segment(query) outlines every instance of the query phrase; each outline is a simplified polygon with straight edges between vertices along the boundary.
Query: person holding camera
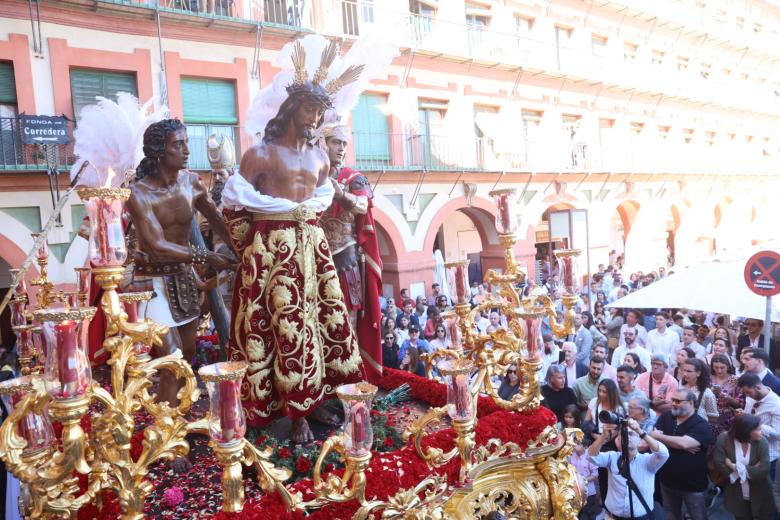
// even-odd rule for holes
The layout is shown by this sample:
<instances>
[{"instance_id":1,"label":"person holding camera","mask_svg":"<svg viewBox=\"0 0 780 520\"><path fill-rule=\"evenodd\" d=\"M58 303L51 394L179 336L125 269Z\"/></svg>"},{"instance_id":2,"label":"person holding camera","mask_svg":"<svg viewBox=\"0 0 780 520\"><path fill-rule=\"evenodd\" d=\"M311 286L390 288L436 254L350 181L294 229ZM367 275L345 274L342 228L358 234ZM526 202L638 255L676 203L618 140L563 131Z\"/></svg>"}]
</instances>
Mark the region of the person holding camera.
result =
<instances>
[{"instance_id":1,"label":"person holding camera","mask_svg":"<svg viewBox=\"0 0 780 520\"><path fill-rule=\"evenodd\" d=\"M600 418L604 428L588 449L588 454L595 465L608 471L608 486L604 506L614 520L649 519L653 518L652 508L656 474L669 458L669 452L666 446L649 436L634 419L625 419L614 413L603 411ZM615 440L619 451L601 451L602 446ZM639 453L638 446L643 439L648 445L649 453Z\"/></svg>"}]
</instances>

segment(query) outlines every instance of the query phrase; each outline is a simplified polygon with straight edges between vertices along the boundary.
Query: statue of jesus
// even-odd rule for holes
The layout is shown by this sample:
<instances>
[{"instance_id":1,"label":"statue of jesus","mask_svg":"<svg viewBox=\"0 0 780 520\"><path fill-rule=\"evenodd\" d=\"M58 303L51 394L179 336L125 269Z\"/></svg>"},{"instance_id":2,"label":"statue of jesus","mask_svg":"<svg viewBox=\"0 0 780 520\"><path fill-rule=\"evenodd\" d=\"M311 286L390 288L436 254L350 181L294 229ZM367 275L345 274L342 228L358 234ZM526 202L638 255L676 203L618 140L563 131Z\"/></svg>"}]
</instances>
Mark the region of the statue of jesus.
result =
<instances>
[{"instance_id":1,"label":"statue of jesus","mask_svg":"<svg viewBox=\"0 0 780 520\"><path fill-rule=\"evenodd\" d=\"M231 312L230 359L248 361L249 367L242 388L242 397L249 424L263 426L283 413L292 419L292 440L301 443L315 440L306 417L328 424L337 424L337 418L320 406L323 400L331 398L339 385L363 380L364 374L358 344L349 323L349 316L325 235L319 224L319 215L331 205L335 190L329 178L330 164L326 153L310 143L326 109L331 105L330 92L317 82L319 72L311 82L303 71L287 89L287 98L265 128L263 140L243 154L239 174L230 177L223 191L224 214L233 243L240 257Z\"/></svg>"}]
</instances>

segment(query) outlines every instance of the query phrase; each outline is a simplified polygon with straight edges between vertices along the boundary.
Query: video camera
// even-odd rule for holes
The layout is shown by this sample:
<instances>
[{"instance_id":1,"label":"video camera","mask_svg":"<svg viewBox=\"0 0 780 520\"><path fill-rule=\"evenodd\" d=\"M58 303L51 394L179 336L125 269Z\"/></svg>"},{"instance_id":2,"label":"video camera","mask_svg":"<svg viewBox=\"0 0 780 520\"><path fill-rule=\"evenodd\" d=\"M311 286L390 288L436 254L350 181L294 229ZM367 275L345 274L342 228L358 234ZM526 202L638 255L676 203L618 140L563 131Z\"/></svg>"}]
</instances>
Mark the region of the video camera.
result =
<instances>
[{"instance_id":1,"label":"video camera","mask_svg":"<svg viewBox=\"0 0 780 520\"><path fill-rule=\"evenodd\" d=\"M614 412L603 410L599 412L598 418L601 423L608 424L623 425L627 423L628 418Z\"/></svg>"}]
</instances>

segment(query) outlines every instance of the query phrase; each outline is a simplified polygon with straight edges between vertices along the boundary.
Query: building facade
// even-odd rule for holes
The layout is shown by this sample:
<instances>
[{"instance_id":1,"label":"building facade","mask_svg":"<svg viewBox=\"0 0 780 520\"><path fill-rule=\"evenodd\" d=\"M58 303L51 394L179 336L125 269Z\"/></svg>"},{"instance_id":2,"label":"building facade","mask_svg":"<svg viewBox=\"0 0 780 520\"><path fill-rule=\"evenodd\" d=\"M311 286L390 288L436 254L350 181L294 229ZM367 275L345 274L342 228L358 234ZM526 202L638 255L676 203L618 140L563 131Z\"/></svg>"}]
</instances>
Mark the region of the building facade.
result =
<instances>
[{"instance_id":1,"label":"building facade","mask_svg":"<svg viewBox=\"0 0 780 520\"><path fill-rule=\"evenodd\" d=\"M39 231L51 214L58 180L61 194L68 185L65 173L73 160L71 145L45 147L21 144L19 114L64 115L76 126L81 109L99 96L111 97L124 90L145 101L155 95L189 126L191 168L208 173L204 140L213 133L231 136L240 155L255 139L242 129L252 97L273 78L276 53L285 43L314 31L341 40L344 50L361 34L379 31L400 45L400 55L361 97L350 118L355 139L347 163L365 172L375 187L375 216L379 228L387 294L409 286L414 295L426 291L433 279L434 251L440 249L445 259L472 258L472 277L503 263L489 191L514 186L520 195L515 210L519 225L516 253L533 276L551 248L567 245L590 248L590 267L607 262L611 251L625 255L627 269L653 270L672 261L682 266L718 255L736 254L773 238L780 211L775 201L780 171L780 46L780 5L760 0L555 1L525 0L46 0L39 2L0 1L0 287L8 285L7 267L18 265L32 246L31 232ZM87 244L75 234L85 210L74 195L49 237L52 279L63 284L73 283L72 267L83 264Z\"/></svg>"}]
</instances>

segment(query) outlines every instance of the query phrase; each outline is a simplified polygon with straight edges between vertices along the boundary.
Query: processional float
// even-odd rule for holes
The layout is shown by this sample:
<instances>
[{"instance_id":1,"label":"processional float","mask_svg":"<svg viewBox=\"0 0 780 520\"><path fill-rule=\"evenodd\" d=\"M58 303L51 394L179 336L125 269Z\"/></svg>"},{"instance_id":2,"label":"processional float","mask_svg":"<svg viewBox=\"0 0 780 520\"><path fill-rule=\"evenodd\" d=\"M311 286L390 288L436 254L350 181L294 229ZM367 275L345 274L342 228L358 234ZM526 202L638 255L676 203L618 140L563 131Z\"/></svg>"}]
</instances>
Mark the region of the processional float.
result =
<instances>
[{"instance_id":1,"label":"processional float","mask_svg":"<svg viewBox=\"0 0 780 520\"><path fill-rule=\"evenodd\" d=\"M584 499L581 482L567 458L582 433L574 428L561 431L550 425L526 447L494 440L475 450L478 395L487 394L502 410L531 411L539 407L540 327L545 315L557 336L572 333L577 286L576 250L557 251L565 311L562 319L558 318L550 298L532 295L524 300L516 287L526 281L513 253L517 222L513 214L517 193L510 189L491 192L497 207L496 227L505 253L504 271L488 270L486 281L499 289L484 302L471 309L467 261L447 263L458 303L446 317L458 330L454 347L423 356L429 373L443 380L447 388L447 406L432 408L404 432L404 437L431 469L459 458L461 471L455 484L434 473L386 501L368 500L365 492L373 438L369 411L378 388L366 382L340 386L337 392L345 411L344 429L324 442L313 472L313 499L307 501L285 484L290 471L273 466L269 451L261 451L244 438L246 427L239 391L247 364L229 361L202 367L198 372L209 393L209 410L205 419L189 422L185 416L200 394L193 369L178 353L152 359L149 353L169 328L140 317L139 307L152 293L118 293L127 255L122 225L122 209L130 191L122 188L82 188L78 192L88 210L90 223L89 254L91 273L104 292L100 303L108 323L103 347L110 356L111 379L108 389L93 381L87 353L87 327L97 309L87 306L90 270L78 270L78 290L75 294L54 293L46 274L47 251L42 246L37 255L41 276L31 283L40 287L36 308L28 312L27 286L18 280L11 306L23 376L0 384L0 393L12 412L0 428L0 456L26 489L23 511L27 518L68 518L108 488L117 494L123 520L142 519L145 499L153 487L146 477L153 462L186 455L190 447L184 437L191 432L208 433L215 456L222 467L223 512L240 512L244 504L243 465L255 466L258 483L266 493L278 493L289 510L314 510L330 502L356 501L360 506L353 518L469 518L492 511L510 512L514 518L575 519ZM153 377L165 369L184 381L175 406L157 402L151 390ZM429 428L449 418L455 433L455 447L448 452L423 446ZM520 390L511 400L501 399L491 379L514 364L522 376ZM507 327L487 334L475 333L475 318L480 311L498 308L507 319ZM137 413L143 410L155 420L144 428L141 456L131 457L131 439L135 431ZM346 466L343 475L323 474L323 461L330 452L337 452ZM61 447L57 446L52 422L61 424ZM86 475L86 491L79 492L78 475Z\"/></svg>"}]
</instances>

